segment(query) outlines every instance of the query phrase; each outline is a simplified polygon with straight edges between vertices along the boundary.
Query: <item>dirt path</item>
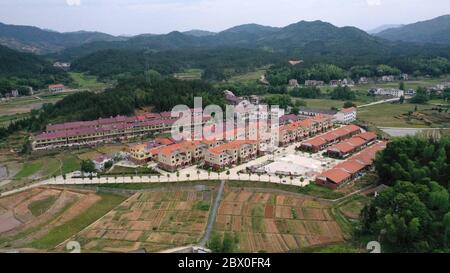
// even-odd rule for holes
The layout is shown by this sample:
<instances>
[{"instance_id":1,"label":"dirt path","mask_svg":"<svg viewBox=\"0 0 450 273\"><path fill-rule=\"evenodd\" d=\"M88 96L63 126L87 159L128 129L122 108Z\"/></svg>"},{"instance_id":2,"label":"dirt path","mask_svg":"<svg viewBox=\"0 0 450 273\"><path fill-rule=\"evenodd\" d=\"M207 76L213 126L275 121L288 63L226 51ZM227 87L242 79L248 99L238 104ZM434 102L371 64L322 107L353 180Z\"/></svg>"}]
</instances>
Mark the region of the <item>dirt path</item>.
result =
<instances>
[{"instance_id":1,"label":"dirt path","mask_svg":"<svg viewBox=\"0 0 450 273\"><path fill-rule=\"evenodd\" d=\"M209 216L208 221L207 227L206 227L204 236L199 245L204 248L209 240L213 227L216 220L218 209L220 205L223 195L224 190L225 182L226 181L222 180L215 200Z\"/></svg>"}]
</instances>

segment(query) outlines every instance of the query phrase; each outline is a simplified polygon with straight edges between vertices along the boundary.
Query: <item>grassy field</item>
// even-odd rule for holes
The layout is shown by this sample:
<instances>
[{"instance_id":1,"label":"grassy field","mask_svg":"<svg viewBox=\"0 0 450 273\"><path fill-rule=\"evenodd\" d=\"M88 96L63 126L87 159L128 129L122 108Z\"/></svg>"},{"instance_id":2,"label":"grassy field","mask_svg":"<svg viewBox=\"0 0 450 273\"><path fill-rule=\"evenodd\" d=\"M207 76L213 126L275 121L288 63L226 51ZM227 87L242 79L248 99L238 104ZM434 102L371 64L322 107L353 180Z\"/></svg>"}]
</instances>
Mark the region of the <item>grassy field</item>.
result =
<instances>
[{"instance_id":1,"label":"grassy field","mask_svg":"<svg viewBox=\"0 0 450 273\"><path fill-rule=\"evenodd\" d=\"M422 111L434 107L430 105L418 105L409 103L399 104L393 104L387 103L361 108L358 112L358 119L364 122L371 123L379 127L397 127L420 128L426 128L430 126L421 121L413 119L409 120L409 121L402 116L406 114L410 111L414 111L417 105L417 110Z\"/></svg>"},{"instance_id":2,"label":"grassy field","mask_svg":"<svg viewBox=\"0 0 450 273\"><path fill-rule=\"evenodd\" d=\"M82 89L93 91L101 91L108 87L108 84L101 82L98 81L96 76L88 75L87 75L83 73L70 72L69 74L74 81L77 86L77 88Z\"/></svg>"},{"instance_id":3,"label":"grassy field","mask_svg":"<svg viewBox=\"0 0 450 273\"><path fill-rule=\"evenodd\" d=\"M260 182L228 181L227 185L231 187L240 187L242 188L246 187L253 188L264 188L282 190L290 192L299 193L321 198L334 200L344 196L344 194L339 192L333 191L327 188L312 184L302 188L300 187L289 185L270 183ZM165 182L161 183L143 183L123 184L119 184L97 185L100 187L113 188L117 189L138 190L151 189L161 187L175 187L184 186L201 185L214 186L219 184L219 182L209 181L194 181L190 182L173 182L169 183Z\"/></svg>"},{"instance_id":4,"label":"grassy field","mask_svg":"<svg viewBox=\"0 0 450 273\"><path fill-rule=\"evenodd\" d=\"M196 80L201 79L203 72L203 70L201 69L187 69L183 72L174 74L174 77L181 80Z\"/></svg>"},{"instance_id":5,"label":"grassy field","mask_svg":"<svg viewBox=\"0 0 450 273\"><path fill-rule=\"evenodd\" d=\"M236 82L245 83L258 81L261 77L261 76L265 75L266 71L266 68L261 68L261 69L243 74L234 76L229 79L228 82Z\"/></svg>"},{"instance_id":6,"label":"grassy field","mask_svg":"<svg viewBox=\"0 0 450 273\"><path fill-rule=\"evenodd\" d=\"M54 196L50 196L50 197L40 200L34 202L29 204L28 207L28 208L33 215L33 216L37 217L41 215L46 211L53 205L57 198Z\"/></svg>"},{"instance_id":7,"label":"grassy field","mask_svg":"<svg viewBox=\"0 0 450 273\"><path fill-rule=\"evenodd\" d=\"M102 199L93 206L93 207L77 217L62 225L58 226L51 230L49 232L47 235L32 242L29 246L40 249L52 249L61 243L79 232L100 218L125 200L125 197L117 195L109 194L98 194Z\"/></svg>"},{"instance_id":8,"label":"grassy field","mask_svg":"<svg viewBox=\"0 0 450 273\"><path fill-rule=\"evenodd\" d=\"M24 164L22 167L22 169L16 174L15 179L19 179L28 177L36 173L42 168L43 164L43 162L39 161L31 163L28 163L30 162Z\"/></svg>"},{"instance_id":9,"label":"grassy field","mask_svg":"<svg viewBox=\"0 0 450 273\"><path fill-rule=\"evenodd\" d=\"M13 178L15 182L25 181L31 181L35 179L44 179L49 178L63 174L69 173L74 171L79 170L80 166L81 160L74 155L70 153L62 153L60 154L43 156L39 157L35 157L29 158L24 162L20 164L20 168Z\"/></svg>"}]
</instances>

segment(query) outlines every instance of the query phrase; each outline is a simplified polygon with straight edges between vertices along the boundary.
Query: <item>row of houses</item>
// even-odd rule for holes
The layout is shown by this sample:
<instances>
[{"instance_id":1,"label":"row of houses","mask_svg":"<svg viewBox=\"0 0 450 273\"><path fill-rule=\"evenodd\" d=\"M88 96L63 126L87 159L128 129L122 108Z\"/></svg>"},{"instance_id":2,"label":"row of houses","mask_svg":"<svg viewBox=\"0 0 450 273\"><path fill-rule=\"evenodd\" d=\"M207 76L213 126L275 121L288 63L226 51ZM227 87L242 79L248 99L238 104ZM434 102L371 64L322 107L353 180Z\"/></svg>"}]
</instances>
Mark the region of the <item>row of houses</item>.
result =
<instances>
[{"instance_id":1,"label":"row of houses","mask_svg":"<svg viewBox=\"0 0 450 273\"><path fill-rule=\"evenodd\" d=\"M313 108L304 108L302 107L299 111L299 115L304 116L323 116L325 115L332 116L335 121L342 124L348 124L353 122L356 121L357 117L357 108L353 107L348 108L344 108L338 111L338 110L315 109Z\"/></svg>"},{"instance_id":2,"label":"row of houses","mask_svg":"<svg viewBox=\"0 0 450 273\"><path fill-rule=\"evenodd\" d=\"M361 128L355 125L347 125L313 138L303 142L298 149L302 151L316 153L327 148L328 147L337 143L341 141L352 137L362 132Z\"/></svg>"},{"instance_id":3,"label":"row of houses","mask_svg":"<svg viewBox=\"0 0 450 273\"><path fill-rule=\"evenodd\" d=\"M49 124L44 132L34 137L32 144L33 150L39 150L78 146L93 145L100 143L105 143L130 139L148 134L153 134L171 130L173 124L177 121L178 117L173 117L169 111L162 113L147 113L142 115L130 117L123 116L119 116L107 118L102 118L91 121L72 122L59 124ZM202 116L201 125L206 124L211 118ZM196 115L203 115L200 111L191 110L193 118ZM191 127L199 125L195 123L195 117Z\"/></svg>"},{"instance_id":4,"label":"row of houses","mask_svg":"<svg viewBox=\"0 0 450 273\"><path fill-rule=\"evenodd\" d=\"M144 144L130 145L129 150L131 160L138 164L144 164L150 161L155 161L163 170L174 171L192 164L202 162L206 165L215 169L222 169L231 165L247 161L254 158L260 153L264 153L266 145L279 140L281 146L289 145L296 141L300 141L304 139L329 130L333 125L331 118L317 116L283 125L277 128L279 134L272 134L271 126L265 126L261 124L249 124L244 128L233 128L228 131L225 124L221 131L214 124L203 126L213 133L208 136L208 140L204 139L195 141L186 140L178 143L170 139L158 139ZM186 139L190 139L190 135L186 134Z\"/></svg>"},{"instance_id":5,"label":"row of houses","mask_svg":"<svg viewBox=\"0 0 450 273\"><path fill-rule=\"evenodd\" d=\"M336 189L359 176L364 172L371 168L377 152L384 150L387 146L387 142L379 142L370 147L367 148L358 154L350 158L344 162L337 165L331 169L324 172L316 176L316 184L324 186L332 189Z\"/></svg>"},{"instance_id":6,"label":"row of houses","mask_svg":"<svg viewBox=\"0 0 450 273\"><path fill-rule=\"evenodd\" d=\"M328 148L327 151L328 156L335 158L340 158L338 159L346 158L372 144L376 141L377 137L376 133L370 132L366 132L355 136L347 140L343 141Z\"/></svg>"},{"instance_id":7,"label":"row of houses","mask_svg":"<svg viewBox=\"0 0 450 273\"><path fill-rule=\"evenodd\" d=\"M333 119L329 116L315 116L306 119L297 121L292 123L280 126L279 130L278 139L274 139L274 141L278 142L280 146L286 146L291 144L295 142L301 141L307 138L309 138L320 133L325 132L334 127Z\"/></svg>"},{"instance_id":8,"label":"row of houses","mask_svg":"<svg viewBox=\"0 0 450 273\"><path fill-rule=\"evenodd\" d=\"M173 172L186 167L203 162L208 166L216 170L222 169L231 165L244 162L253 159L258 155L259 149L258 141L254 140L233 140L229 141L217 140L210 140L189 141L185 140L177 143L173 142L166 145L161 144L155 147L149 144L141 144L130 146L129 150L131 160L138 164L142 164L146 162L153 161L157 163L159 168L168 171Z\"/></svg>"}]
</instances>

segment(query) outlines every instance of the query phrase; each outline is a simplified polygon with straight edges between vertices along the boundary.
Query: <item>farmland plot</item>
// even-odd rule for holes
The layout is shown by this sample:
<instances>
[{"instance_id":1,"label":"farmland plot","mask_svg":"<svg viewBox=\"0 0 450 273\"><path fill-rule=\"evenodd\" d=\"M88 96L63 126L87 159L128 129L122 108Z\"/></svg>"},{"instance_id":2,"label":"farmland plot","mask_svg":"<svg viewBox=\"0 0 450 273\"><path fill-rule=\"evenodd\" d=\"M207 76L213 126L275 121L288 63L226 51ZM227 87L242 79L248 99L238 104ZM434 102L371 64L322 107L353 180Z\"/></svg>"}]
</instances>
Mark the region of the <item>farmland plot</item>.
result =
<instances>
[{"instance_id":1,"label":"farmland plot","mask_svg":"<svg viewBox=\"0 0 450 273\"><path fill-rule=\"evenodd\" d=\"M246 189L228 188L219 209L215 225L215 231L219 233L231 232L239 235L238 252L285 252L299 250L313 246L342 242L344 238L340 227L331 215L329 205L318 202L308 197L299 197L285 194L261 192L255 189Z\"/></svg>"},{"instance_id":2,"label":"farmland plot","mask_svg":"<svg viewBox=\"0 0 450 273\"><path fill-rule=\"evenodd\" d=\"M205 208L205 204L210 206L214 196L211 191L196 191L184 190L182 191L165 191L136 193L116 208L93 224L79 233L76 237L85 251L96 252L127 252L145 248L147 252L155 252L175 247L197 243L202 237L208 218L209 210Z\"/></svg>"}]
</instances>

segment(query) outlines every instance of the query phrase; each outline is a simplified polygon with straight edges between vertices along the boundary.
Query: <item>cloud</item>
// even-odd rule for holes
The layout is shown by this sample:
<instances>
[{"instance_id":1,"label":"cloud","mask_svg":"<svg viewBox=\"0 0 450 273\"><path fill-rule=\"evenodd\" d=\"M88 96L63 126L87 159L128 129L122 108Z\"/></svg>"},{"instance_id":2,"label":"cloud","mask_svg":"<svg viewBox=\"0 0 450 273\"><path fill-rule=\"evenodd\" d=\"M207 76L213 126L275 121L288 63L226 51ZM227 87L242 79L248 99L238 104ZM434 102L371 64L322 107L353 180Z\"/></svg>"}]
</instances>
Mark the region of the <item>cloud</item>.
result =
<instances>
[{"instance_id":1,"label":"cloud","mask_svg":"<svg viewBox=\"0 0 450 273\"><path fill-rule=\"evenodd\" d=\"M381 0L366 0L367 4L370 6L380 6L382 4Z\"/></svg>"},{"instance_id":2,"label":"cloud","mask_svg":"<svg viewBox=\"0 0 450 273\"><path fill-rule=\"evenodd\" d=\"M67 5L72 6L80 6L81 4L81 0L66 0Z\"/></svg>"}]
</instances>

